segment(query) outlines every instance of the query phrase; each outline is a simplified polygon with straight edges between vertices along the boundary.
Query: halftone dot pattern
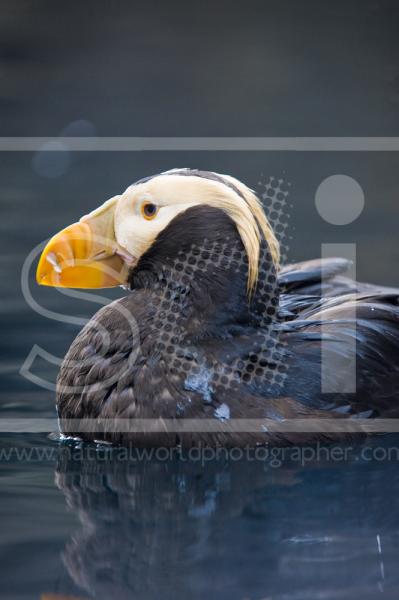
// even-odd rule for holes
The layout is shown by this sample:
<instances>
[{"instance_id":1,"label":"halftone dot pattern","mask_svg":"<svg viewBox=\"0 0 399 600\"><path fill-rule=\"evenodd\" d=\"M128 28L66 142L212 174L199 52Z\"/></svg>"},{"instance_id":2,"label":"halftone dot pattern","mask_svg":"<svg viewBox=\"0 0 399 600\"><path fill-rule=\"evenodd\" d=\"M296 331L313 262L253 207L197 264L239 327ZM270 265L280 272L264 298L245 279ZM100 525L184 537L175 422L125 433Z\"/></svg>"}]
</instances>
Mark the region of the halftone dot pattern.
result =
<instances>
[{"instance_id":1,"label":"halftone dot pattern","mask_svg":"<svg viewBox=\"0 0 399 600\"><path fill-rule=\"evenodd\" d=\"M272 176L268 179L266 183L259 181L258 184L261 190L257 195L261 201L267 217L271 225L280 244L280 254L282 263L287 260L289 247L288 242L289 237L288 232L290 214L289 209L293 207L289 202L290 183Z\"/></svg>"},{"instance_id":2,"label":"halftone dot pattern","mask_svg":"<svg viewBox=\"0 0 399 600\"><path fill-rule=\"evenodd\" d=\"M201 247L193 245L189 252L179 254L174 260L170 268L164 268L159 277L159 281L152 300L157 309L154 324L154 333L157 338L157 348L167 361L172 374L198 375L203 368L216 370L217 365L211 363L204 357L199 357L197 352L191 349L193 344L189 333L184 325L185 317L184 311L186 298L190 291L190 283L195 273L206 272L208 277L212 277L212 271L216 271L221 267L237 270L245 266L247 259L238 242L230 243L228 239L222 244L205 239Z\"/></svg>"},{"instance_id":3,"label":"halftone dot pattern","mask_svg":"<svg viewBox=\"0 0 399 600\"><path fill-rule=\"evenodd\" d=\"M284 345L280 339L280 331L277 325L279 306L279 288L277 274L274 268L271 268L272 262L271 255L264 247L260 259L257 294L261 298L260 307L262 316L260 324L260 329L253 342L254 349L244 364L245 371L242 375L243 380L256 385L257 381L272 387L283 385L286 375L287 364L284 358ZM265 183L259 182L260 190L258 194L268 219L280 244L280 253L282 262L286 261L288 250L288 232L289 212L288 200L290 185L282 179L271 176Z\"/></svg>"},{"instance_id":4,"label":"halftone dot pattern","mask_svg":"<svg viewBox=\"0 0 399 600\"><path fill-rule=\"evenodd\" d=\"M194 274L206 273L208 280L212 278L212 272L222 268L247 274L248 262L245 250L237 240L225 240L221 243L205 239L201 247L193 245L188 252L181 252L174 260L170 267L164 269L159 276L159 281L153 295L153 303L156 309L154 332L157 348L165 360L172 375L182 376L187 383L186 389L201 393L205 402L212 402L214 394L220 401L243 384L266 387L282 386L286 376L286 363L284 359L284 347L281 342L277 325L279 305L279 289L277 275L267 244L262 244L258 280L251 307L257 319L257 329L251 336L251 345L244 356L236 357L225 353L225 362L219 362L201 353L191 339L185 324L185 309L192 279ZM280 249L283 260L287 253L288 205L289 185L282 180L271 177L263 186L259 195L268 218L280 243Z\"/></svg>"}]
</instances>

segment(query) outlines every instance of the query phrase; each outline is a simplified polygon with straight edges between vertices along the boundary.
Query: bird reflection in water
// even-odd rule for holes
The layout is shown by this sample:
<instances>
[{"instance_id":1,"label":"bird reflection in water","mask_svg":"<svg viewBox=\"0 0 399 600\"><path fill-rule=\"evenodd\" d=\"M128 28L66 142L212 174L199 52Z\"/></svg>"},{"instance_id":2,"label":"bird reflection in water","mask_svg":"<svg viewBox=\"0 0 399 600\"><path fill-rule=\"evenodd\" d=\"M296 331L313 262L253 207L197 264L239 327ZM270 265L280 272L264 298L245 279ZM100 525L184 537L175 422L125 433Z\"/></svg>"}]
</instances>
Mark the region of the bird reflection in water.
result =
<instances>
[{"instance_id":1,"label":"bird reflection in water","mask_svg":"<svg viewBox=\"0 0 399 600\"><path fill-rule=\"evenodd\" d=\"M289 458L289 453L279 468L271 468L270 462L259 460L213 460L206 464L177 458L162 461L153 459L119 461L116 449L109 449L106 461L81 454L77 460L68 448L62 448L56 472L56 484L65 497L68 508L76 514L81 526L66 544L63 559L68 573L81 592L76 595L83 599L202 599L206 597L237 600L260 600L268 597L290 599L312 597L345 598L375 598L376 591L398 589L396 545L399 538L398 515L390 508L399 491L399 477L394 464L365 460L360 447L348 450L346 464L323 460L302 466ZM72 594L70 587L64 592Z\"/></svg>"}]
</instances>

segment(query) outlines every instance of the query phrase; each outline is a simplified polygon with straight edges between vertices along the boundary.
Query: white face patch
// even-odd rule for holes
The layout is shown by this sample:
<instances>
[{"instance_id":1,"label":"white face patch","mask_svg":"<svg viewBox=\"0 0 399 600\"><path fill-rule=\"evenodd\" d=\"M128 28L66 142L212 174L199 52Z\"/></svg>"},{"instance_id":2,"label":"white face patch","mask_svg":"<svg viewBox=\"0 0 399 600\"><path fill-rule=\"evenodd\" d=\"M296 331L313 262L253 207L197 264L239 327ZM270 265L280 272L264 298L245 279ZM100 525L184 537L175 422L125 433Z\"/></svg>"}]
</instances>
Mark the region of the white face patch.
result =
<instances>
[{"instance_id":1,"label":"white face patch","mask_svg":"<svg viewBox=\"0 0 399 600\"><path fill-rule=\"evenodd\" d=\"M182 194L182 190L175 186L171 179L183 179L179 176L161 176L142 184L128 188L120 198L115 210L114 221L114 227L116 240L120 246L126 250L137 259L149 249L156 238L178 214L197 204L201 204L201 198L198 193L196 200L192 196L187 199L187 194ZM150 219L144 217L142 208L145 203L154 204L157 208L156 214ZM161 184L157 179L162 179Z\"/></svg>"},{"instance_id":2,"label":"white face patch","mask_svg":"<svg viewBox=\"0 0 399 600\"><path fill-rule=\"evenodd\" d=\"M142 183L130 186L123 194L110 200L106 205L113 203L114 211L113 218L114 236L119 247L129 253L137 261L151 246L161 231L163 231L176 216L193 206L206 205L221 209L234 221L248 256L248 290L252 290L256 282L258 274L260 243L262 235L267 240L276 265L278 264L278 243L256 196L242 183L224 175L240 192L220 181L191 175L169 174L162 174ZM153 214L147 214L142 210L144 202L149 202L155 206L156 210L151 209ZM96 210L99 214L103 207Z\"/></svg>"}]
</instances>

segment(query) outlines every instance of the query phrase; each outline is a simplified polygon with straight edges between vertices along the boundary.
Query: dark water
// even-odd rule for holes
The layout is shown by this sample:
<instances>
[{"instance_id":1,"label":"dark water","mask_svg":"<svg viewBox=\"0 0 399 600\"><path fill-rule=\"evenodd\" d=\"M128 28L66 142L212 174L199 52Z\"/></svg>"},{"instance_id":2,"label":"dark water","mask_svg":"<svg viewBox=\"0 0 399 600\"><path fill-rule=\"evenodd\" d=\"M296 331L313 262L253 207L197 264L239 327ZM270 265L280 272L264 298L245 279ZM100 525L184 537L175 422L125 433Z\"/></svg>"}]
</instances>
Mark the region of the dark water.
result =
<instances>
[{"instance_id":1,"label":"dark water","mask_svg":"<svg viewBox=\"0 0 399 600\"><path fill-rule=\"evenodd\" d=\"M255 188L271 175L291 183L289 260L300 260L320 256L322 243L356 243L358 278L399 286L398 206L399 152L39 152L0 153L0 270L1 482L0 595L8 600L37 600L44 594L63 594L83 598L280 600L398 598L399 589L398 437L382 438L365 447L344 448L346 456L309 455L302 465L299 456L222 457L204 462L180 458L123 456L101 449L61 446L46 433L29 434L37 418L55 416L53 384L58 368L43 351L61 359L79 328L64 317L89 317L107 300L122 294L119 290L101 294L106 300L74 298L34 285L34 264L23 277L25 297L21 288L21 273L28 255L40 242L144 176L175 167L195 167L233 174ZM388 0L319 2L273 1L198 3L120 2L116 8L103 2L61 3L3 1L0 16L0 131L2 136L76 136L393 136L399 134L398 3ZM326 176L343 173L355 179L364 191L365 207L358 219L346 226L333 226L322 219L315 208L315 191ZM19 427L23 418L25 433L5 433L11 419ZM44 308L65 315L60 321L43 313ZM41 352L27 368L26 358L38 347ZM26 300L28 282L33 299Z\"/></svg>"},{"instance_id":2,"label":"dark water","mask_svg":"<svg viewBox=\"0 0 399 600\"><path fill-rule=\"evenodd\" d=\"M209 598L240 600L327 598L398 598L399 520L396 506L399 489L397 440L360 448L339 447L347 454L332 462L320 447L317 456L303 455L304 465L294 450L284 456L262 454L244 459L235 454L202 463L193 456L189 462L183 456L166 460L164 453L139 460L139 455L126 456L104 449L57 448L43 436L19 441L18 448L1 467L2 494L1 501L3 523L1 540L2 592L6 598L40 598L44 592L63 594L85 598L138 598L142 599ZM26 460L16 460L23 448ZM15 447L14 439L4 447Z\"/></svg>"}]
</instances>

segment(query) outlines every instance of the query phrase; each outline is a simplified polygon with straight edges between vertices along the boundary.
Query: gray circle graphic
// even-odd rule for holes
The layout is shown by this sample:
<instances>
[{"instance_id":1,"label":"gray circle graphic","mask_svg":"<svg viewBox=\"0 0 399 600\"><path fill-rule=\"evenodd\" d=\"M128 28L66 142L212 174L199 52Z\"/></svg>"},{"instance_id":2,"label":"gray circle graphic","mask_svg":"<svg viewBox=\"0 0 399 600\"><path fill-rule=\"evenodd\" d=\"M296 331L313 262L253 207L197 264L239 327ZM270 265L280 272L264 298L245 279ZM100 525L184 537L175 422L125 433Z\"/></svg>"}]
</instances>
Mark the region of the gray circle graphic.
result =
<instances>
[{"instance_id":1,"label":"gray circle graphic","mask_svg":"<svg viewBox=\"0 0 399 600\"><path fill-rule=\"evenodd\" d=\"M357 181L348 175L337 174L328 177L321 182L316 192L315 199L316 208L321 217L327 222L334 225L346 225L352 222L359 217L363 210L365 201L363 190Z\"/></svg>"}]
</instances>

